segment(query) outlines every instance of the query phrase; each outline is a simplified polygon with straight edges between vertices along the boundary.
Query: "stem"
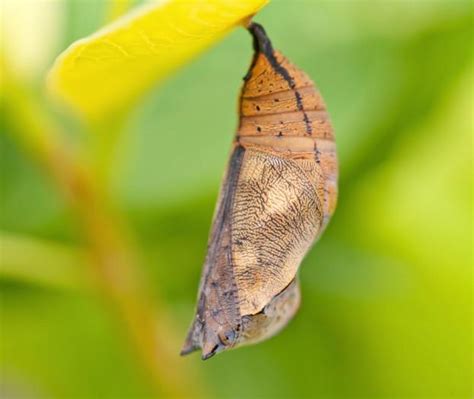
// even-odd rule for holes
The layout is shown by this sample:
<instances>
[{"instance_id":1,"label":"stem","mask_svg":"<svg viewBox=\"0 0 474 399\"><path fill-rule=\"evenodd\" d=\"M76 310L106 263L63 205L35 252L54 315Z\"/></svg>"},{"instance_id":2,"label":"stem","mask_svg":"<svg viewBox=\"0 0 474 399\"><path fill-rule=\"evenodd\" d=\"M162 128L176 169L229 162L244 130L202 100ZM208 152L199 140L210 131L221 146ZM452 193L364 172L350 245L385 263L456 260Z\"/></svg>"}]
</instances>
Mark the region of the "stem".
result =
<instances>
[{"instance_id":1,"label":"stem","mask_svg":"<svg viewBox=\"0 0 474 399\"><path fill-rule=\"evenodd\" d=\"M74 211L88 245L89 258L102 293L113 312L121 323L122 328L145 370L156 394L168 397L191 397L202 396L197 379L178 356L178 345L173 343L176 335L165 309L155 295L152 300L149 288L140 272L139 261L129 232L102 186L98 184L90 170L77 157L64 142L64 135L60 128L42 109L29 92L9 76L4 91L4 104L7 109L6 115L12 118L15 136L44 166Z\"/></svg>"}]
</instances>

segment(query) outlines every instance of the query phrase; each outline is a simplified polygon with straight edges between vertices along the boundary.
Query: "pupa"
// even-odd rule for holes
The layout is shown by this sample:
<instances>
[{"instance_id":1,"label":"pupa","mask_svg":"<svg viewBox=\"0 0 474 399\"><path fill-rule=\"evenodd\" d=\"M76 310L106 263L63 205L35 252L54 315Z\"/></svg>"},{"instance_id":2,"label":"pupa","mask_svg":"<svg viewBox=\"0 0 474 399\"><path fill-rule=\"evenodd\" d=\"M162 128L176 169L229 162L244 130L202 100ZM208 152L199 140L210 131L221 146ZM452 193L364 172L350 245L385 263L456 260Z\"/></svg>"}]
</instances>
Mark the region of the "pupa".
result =
<instances>
[{"instance_id":1,"label":"pupa","mask_svg":"<svg viewBox=\"0 0 474 399\"><path fill-rule=\"evenodd\" d=\"M324 102L318 90L306 74L288 61L280 52L275 51L263 27L256 23L249 23L248 30L253 36L254 56L242 87L239 100L239 123L214 216L208 244L208 251L200 282L196 314L181 353L185 355L201 347L204 360L224 350L265 340L278 332L292 319L300 304L300 291L297 272L304 256L323 231L335 209L337 196L338 165L333 131Z\"/></svg>"}]
</instances>

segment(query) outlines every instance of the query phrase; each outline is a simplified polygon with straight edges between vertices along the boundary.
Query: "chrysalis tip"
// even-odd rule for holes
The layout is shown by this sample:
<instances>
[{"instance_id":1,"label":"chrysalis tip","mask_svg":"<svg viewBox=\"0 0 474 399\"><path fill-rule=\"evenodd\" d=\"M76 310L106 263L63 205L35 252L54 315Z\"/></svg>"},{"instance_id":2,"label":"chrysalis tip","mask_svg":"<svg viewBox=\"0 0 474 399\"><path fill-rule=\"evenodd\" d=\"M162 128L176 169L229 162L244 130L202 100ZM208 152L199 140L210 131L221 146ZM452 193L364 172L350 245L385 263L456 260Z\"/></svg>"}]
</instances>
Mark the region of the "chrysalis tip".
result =
<instances>
[{"instance_id":1,"label":"chrysalis tip","mask_svg":"<svg viewBox=\"0 0 474 399\"><path fill-rule=\"evenodd\" d=\"M187 355L199 349L200 346L196 344L195 335L196 325L196 321L194 321L188 333L187 337L183 346L180 352L180 355L183 356Z\"/></svg>"},{"instance_id":2,"label":"chrysalis tip","mask_svg":"<svg viewBox=\"0 0 474 399\"><path fill-rule=\"evenodd\" d=\"M254 51L262 53L266 55L273 55L273 48L270 40L267 35L263 26L255 22L251 22L247 28L253 37L253 41Z\"/></svg>"},{"instance_id":3,"label":"chrysalis tip","mask_svg":"<svg viewBox=\"0 0 474 399\"><path fill-rule=\"evenodd\" d=\"M202 360L206 360L212 357L217 353L217 350L218 346L216 345L214 345L208 348L203 348L201 358Z\"/></svg>"},{"instance_id":4,"label":"chrysalis tip","mask_svg":"<svg viewBox=\"0 0 474 399\"><path fill-rule=\"evenodd\" d=\"M195 351L200 348L194 346L194 345L187 343L183 346L183 347L180 352L180 356L185 356Z\"/></svg>"}]
</instances>

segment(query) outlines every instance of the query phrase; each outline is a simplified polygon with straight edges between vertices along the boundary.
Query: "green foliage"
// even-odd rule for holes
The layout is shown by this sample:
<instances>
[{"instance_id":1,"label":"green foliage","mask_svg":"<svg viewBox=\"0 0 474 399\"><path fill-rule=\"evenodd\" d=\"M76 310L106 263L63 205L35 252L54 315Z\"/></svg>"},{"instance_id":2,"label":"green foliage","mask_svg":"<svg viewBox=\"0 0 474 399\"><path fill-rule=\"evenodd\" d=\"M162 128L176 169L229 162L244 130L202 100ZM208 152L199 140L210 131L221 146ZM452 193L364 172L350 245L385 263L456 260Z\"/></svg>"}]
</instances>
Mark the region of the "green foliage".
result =
<instances>
[{"instance_id":1,"label":"green foliage","mask_svg":"<svg viewBox=\"0 0 474 399\"><path fill-rule=\"evenodd\" d=\"M325 235L303 263L301 274L303 305L295 320L282 333L268 342L226 353L204 363L194 356L183 360L201 372L212 398L472 398L472 76L472 8L469 2L274 2L255 18L265 26L276 47L309 73L322 90L335 125L342 172L338 210ZM2 180L0 202L0 227L3 231L0 277L2 296L1 368L3 381L12 393L32 392L45 397L126 398L152 397L144 378L119 329L96 296L83 283L84 275L77 270L83 262L82 241L72 226L70 212L52 184L14 139L12 115L4 114L0 139ZM151 286L156 287L176 323L177 340L184 338L192 312L215 199L236 123L236 95L251 57L250 36L241 28L164 83L139 104L125 126L112 159L109 190L135 231ZM101 18L86 19L92 3L71 1L65 17L65 39L69 42L98 28ZM54 273L63 262L64 270Z\"/></svg>"}]
</instances>

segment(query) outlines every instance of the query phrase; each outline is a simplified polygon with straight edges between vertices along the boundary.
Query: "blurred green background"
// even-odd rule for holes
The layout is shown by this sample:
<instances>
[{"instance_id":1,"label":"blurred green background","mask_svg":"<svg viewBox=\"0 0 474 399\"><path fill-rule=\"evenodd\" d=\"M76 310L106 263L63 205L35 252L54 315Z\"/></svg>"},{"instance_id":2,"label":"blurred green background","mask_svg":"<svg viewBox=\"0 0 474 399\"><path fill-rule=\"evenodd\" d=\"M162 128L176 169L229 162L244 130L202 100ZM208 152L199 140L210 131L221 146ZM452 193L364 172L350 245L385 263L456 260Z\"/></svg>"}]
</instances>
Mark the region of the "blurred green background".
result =
<instances>
[{"instance_id":1,"label":"blurred green background","mask_svg":"<svg viewBox=\"0 0 474 399\"><path fill-rule=\"evenodd\" d=\"M300 273L303 297L300 312L285 330L269 341L223 354L203 363L196 354L181 360L199 372L210 398L469 398L473 397L472 328L472 251L473 7L468 1L275 1L262 10L255 19L265 26L275 46L311 76L322 91L335 126L341 169L339 207L325 234L304 261ZM144 398L152 395L116 325L110 319L101 300L79 281L83 265L79 251L83 244L66 203L40 167L16 141L10 116L2 111L0 212L1 244L1 381L4 398ZM150 284L158 290L176 325L176 340L184 339L193 311L213 209L235 127L238 89L252 57L251 38L240 28L151 92L134 110L114 151L109 182L111 191L136 236ZM36 46L37 55L22 62L26 83L41 94L44 74L57 54L74 41L103 26L110 4L104 1L63 1L22 1L16 4L19 22L24 9L38 2L48 21L16 24L15 38L6 27L4 41L15 43L15 51L6 51L4 56L21 59L21 45ZM48 275L52 267L63 271L59 279Z\"/></svg>"}]
</instances>

